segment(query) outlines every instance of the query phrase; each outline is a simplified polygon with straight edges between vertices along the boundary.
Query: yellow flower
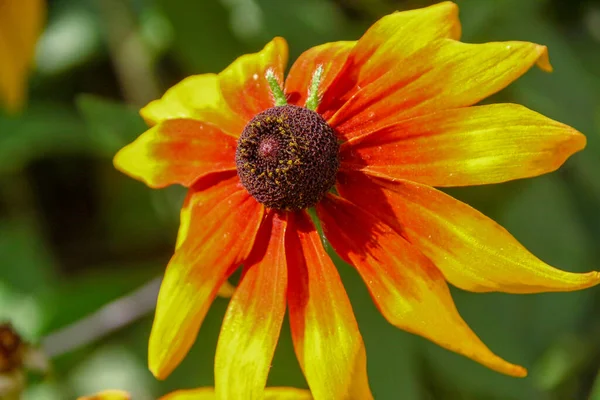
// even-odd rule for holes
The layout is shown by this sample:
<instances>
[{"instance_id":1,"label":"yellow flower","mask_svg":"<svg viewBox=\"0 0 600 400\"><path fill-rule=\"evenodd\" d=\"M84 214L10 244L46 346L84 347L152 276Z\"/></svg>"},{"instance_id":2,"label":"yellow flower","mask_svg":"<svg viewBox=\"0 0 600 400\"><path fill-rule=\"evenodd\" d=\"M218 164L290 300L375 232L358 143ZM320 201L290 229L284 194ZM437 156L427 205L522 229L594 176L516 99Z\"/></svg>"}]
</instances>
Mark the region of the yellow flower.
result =
<instances>
[{"instance_id":1,"label":"yellow flower","mask_svg":"<svg viewBox=\"0 0 600 400\"><path fill-rule=\"evenodd\" d=\"M496 183L549 173L586 145L585 137L574 129L515 104L472 106L511 83L534 65L550 71L546 47L529 42L459 43L460 29L457 5L446 2L427 8L388 15L374 24L358 41L329 43L309 49L293 64L282 88L289 49L283 38L276 38L258 53L242 56L221 73L189 77L140 111L152 127L115 156L115 167L155 188L178 183L190 188L181 212L181 225L175 252L167 268L159 296L149 347L149 368L159 378L167 377L186 355L219 288L241 263L245 271L227 309L215 355L215 388L222 399L249 399L261 397L287 307L295 350L313 396L317 399L371 398L366 369L366 351L351 306L337 272L306 209L314 206L325 233L335 251L360 273L382 315L393 325L421 336L504 374L523 377L527 370L495 355L462 320L449 293L448 283L475 292L530 293L579 290L600 283L598 272L579 274L557 270L534 257L503 228L474 209L433 188Z\"/></svg>"},{"instance_id":2,"label":"yellow flower","mask_svg":"<svg viewBox=\"0 0 600 400\"><path fill-rule=\"evenodd\" d=\"M26 100L28 75L33 58L36 42L42 30L46 5L44 0L0 0L0 102L11 112L15 112L22 108Z\"/></svg>"}]
</instances>

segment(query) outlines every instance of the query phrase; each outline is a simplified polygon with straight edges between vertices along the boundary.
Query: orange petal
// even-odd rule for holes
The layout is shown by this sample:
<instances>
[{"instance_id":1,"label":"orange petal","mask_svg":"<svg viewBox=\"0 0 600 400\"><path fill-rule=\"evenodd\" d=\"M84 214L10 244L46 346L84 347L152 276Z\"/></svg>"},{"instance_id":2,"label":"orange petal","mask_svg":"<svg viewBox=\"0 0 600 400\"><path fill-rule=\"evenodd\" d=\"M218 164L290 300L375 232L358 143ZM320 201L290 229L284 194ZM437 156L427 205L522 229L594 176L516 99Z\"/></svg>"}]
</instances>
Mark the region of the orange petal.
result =
<instances>
[{"instance_id":1,"label":"orange petal","mask_svg":"<svg viewBox=\"0 0 600 400\"><path fill-rule=\"evenodd\" d=\"M309 89L313 75L319 66L323 69L321 75L319 87L319 95L322 96L327 90L342 68L350 52L356 43L355 41L342 41L329 43L314 47L304 52L296 61L292 66L288 74L285 84L285 92L288 97L288 103L300 106L304 106L308 96Z\"/></svg>"},{"instance_id":2,"label":"orange petal","mask_svg":"<svg viewBox=\"0 0 600 400\"><path fill-rule=\"evenodd\" d=\"M522 75L536 62L540 63L549 68L546 47L526 42L499 42L480 44L467 44L448 39L442 39L421 50L403 63L392 69L376 81L358 91L328 122L343 138L347 139L371 132L387 125L413 117L425 115L437 111L472 105L502 89Z\"/></svg>"},{"instance_id":3,"label":"orange petal","mask_svg":"<svg viewBox=\"0 0 600 400\"><path fill-rule=\"evenodd\" d=\"M230 302L224 319L216 350L215 363L215 388L218 399L256 399L263 398L263 394L286 308L285 296L287 289L287 270L284 240L286 229L286 221L271 213L265 223L264 234L256 243L263 242L264 246L257 246L246 263L245 273Z\"/></svg>"},{"instance_id":4,"label":"orange petal","mask_svg":"<svg viewBox=\"0 0 600 400\"><path fill-rule=\"evenodd\" d=\"M360 170L368 174L388 179L406 179L433 186L463 186L495 183L535 176L553 171L560 167L568 157L585 146L586 140L584 136L569 126L554 121L519 105L511 104L498 104L443 111L390 125L371 134L359 137L343 144L341 153L342 169Z\"/></svg>"},{"instance_id":5,"label":"orange petal","mask_svg":"<svg viewBox=\"0 0 600 400\"><path fill-rule=\"evenodd\" d=\"M600 283L600 272L574 273L558 270L544 263L529 252L502 227L473 208L433 188L408 181L391 182L375 179L371 180L359 172L340 174L338 190L341 195L361 207L367 207L375 216L402 233L413 245L417 247L439 268L450 283L463 289L476 292L499 291L513 293L532 293L556 291L573 291L593 286Z\"/></svg>"},{"instance_id":6,"label":"orange petal","mask_svg":"<svg viewBox=\"0 0 600 400\"><path fill-rule=\"evenodd\" d=\"M185 356L193 343L202 322L211 303L232 269L240 264L250 253L263 216L263 206L257 203L240 185L237 176L219 174L206 176L190 190L182 211L182 218L190 221L181 223L186 227L179 246L168 265L158 298L155 318L149 342L149 368L158 379L166 378Z\"/></svg>"},{"instance_id":7,"label":"orange petal","mask_svg":"<svg viewBox=\"0 0 600 400\"><path fill-rule=\"evenodd\" d=\"M327 237L338 254L345 260L355 266L365 282L376 304L386 319L395 326L426 338L448 349L468 357L498 372L521 377L526 375L526 369L507 362L492 353L470 329L457 311L443 276L432 263L400 235L390 227L352 203L337 197L329 196L319 204L317 209Z\"/></svg>"},{"instance_id":8,"label":"orange petal","mask_svg":"<svg viewBox=\"0 0 600 400\"><path fill-rule=\"evenodd\" d=\"M34 56L36 42L42 30L46 12L46 2L42 0L20 0L18 1L2 1L0 7L0 63L0 105L4 105L10 112L15 112L22 108L26 100L27 94L27 83L31 65Z\"/></svg>"},{"instance_id":9,"label":"orange petal","mask_svg":"<svg viewBox=\"0 0 600 400\"><path fill-rule=\"evenodd\" d=\"M230 109L222 95L219 83L219 76L215 74L205 74L188 77L167 91L162 98L151 102L139 112L149 125L153 125L169 119L189 118L208 122L217 127L226 133L235 137L239 137L245 125L246 121L242 116Z\"/></svg>"},{"instance_id":10,"label":"orange petal","mask_svg":"<svg viewBox=\"0 0 600 400\"><path fill-rule=\"evenodd\" d=\"M276 105L266 78L267 71L271 70L281 86L283 82L283 76L288 57L288 47L284 38L276 37L259 52L241 56L223 71L219 75L220 88L224 98L230 108L242 116L246 123L257 114Z\"/></svg>"},{"instance_id":11,"label":"orange petal","mask_svg":"<svg viewBox=\"0 0 600 400\"><path fill-rule=\"evenodd\" d=\"M287 387L271 387L264 390L264 400L311 400L312 396L308 390L299 389ZM197 388L199 389L180 390L161 397L160 400L213 400L217 399L213 388Z\"/></svg>"},{"instance_id":12,"label":"orange petal","mask_svg":"<svg viewBox=\"0 0 600 400\"><path fill-rule=\"evenodd\" d=\"M348 298L336 269L323 247L319 236L308 215L304 211L289 215L288 233L286 237L286 249L289 267L288 299L292 336L297 356L312 392L316 399L345 399L349 398L366 399L372 398L367 377L365 348Z\"/></svg>"},{"instance_id":13,"label":"orange petal","mask_svg":"<svg viewBox=\"0 0 600 400\"><path fill-rule=\"evenodd\" d=\"M79 397L78 400L131 400L131 397L128 392L121 390L107 390L100 392L93 395Z\"/></svg>"},{"instance_id":14,"label":"orange petal","mask_svg":"<svg viewBox=\"0 0 600 400\"><path fill-rule=\"evenodd\" d=\"M352 51L336 80L325 93L318 109L327 119L355 93L361 88L377 80L393 67L404 68L407 59L416 52L436 39L445 38L459 39L461 29L458 17L458 8L453 2L443 2L432 6L420 9L394 13L380 19L362 36Z\"/></svg>"},{"instance_id":15,"label":"orange petal","mask_svg":"<svg viewBox=\"0 0 600 400\"><path fill-rule=\"evenodd\" d=\"M236 170L235 161L236 140L230 136L223 134L220 130L209 124L189 119L175 119L164 121L146 131L133 142L120 150L114 158L115 167L130 176L142 181L151 187L156 188L164 187L172 184L191 185L199 178L213 172L232 171Z\"/></svg>"}]
</instances>

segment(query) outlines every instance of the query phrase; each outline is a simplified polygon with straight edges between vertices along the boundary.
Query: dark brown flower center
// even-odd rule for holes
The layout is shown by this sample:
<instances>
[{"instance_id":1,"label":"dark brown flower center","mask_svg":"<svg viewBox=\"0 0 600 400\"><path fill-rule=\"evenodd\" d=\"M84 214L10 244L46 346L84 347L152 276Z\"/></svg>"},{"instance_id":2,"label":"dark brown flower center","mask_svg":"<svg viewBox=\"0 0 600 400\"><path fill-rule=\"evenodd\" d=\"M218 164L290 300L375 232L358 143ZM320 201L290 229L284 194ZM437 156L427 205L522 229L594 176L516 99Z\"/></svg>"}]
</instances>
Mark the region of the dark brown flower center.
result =
<instances>
[{"instance_id":1,"label":"dark brown flower center","mask_svg":"<svg viewBox=\"0 0 600 400\"><path fill-rule=\"evenodd\" d=\"M339 165L339 145L334 131L320 115L306 108L290 105L271 108L255 116L247 125L239 138L236 153L237 173L243 185L256 200L270 208L281 210L300 210L315 205L334 184Z\"/></svg>"},{"instance_id":2,"label":"dark brown flower center","mask_svg":"<svg viewBox=\"0 0 600 400\"><path fill-rule=\"evenodd\" d=\"M25 349L25 345L17 334L9 324L3 323L0 326L0 374L12 371L21 367L23 362L23 358Z\"/></svg>"}]
</instances>

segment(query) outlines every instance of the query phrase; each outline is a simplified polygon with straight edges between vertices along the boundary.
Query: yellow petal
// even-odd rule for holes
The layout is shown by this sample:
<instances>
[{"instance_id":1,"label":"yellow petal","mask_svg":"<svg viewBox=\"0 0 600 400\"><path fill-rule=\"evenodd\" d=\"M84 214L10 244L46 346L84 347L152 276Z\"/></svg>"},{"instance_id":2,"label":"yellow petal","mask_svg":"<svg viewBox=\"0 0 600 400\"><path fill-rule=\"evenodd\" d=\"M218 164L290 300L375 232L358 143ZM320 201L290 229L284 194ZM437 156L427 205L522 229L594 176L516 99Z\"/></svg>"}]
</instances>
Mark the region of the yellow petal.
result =
<instances>
[{"instance_id":1,"label":"yellow petal","mask_svg":"<svg viewBox=\"0 0 600 400\"><path fill-rule=\"evenodd\" d=\"M126 391L118 390L107 390L94 394L94 395L79 397L78 400L131 400L131 396Z\"/></svg>"},{"instance_id":2,"label":"yellow petal","mask_svg":"<svg viewBox=\"0 0 600 400\"><path fill-rule=\"evenodd\" d=\"M521 106L513 104L496 104L443 111L390 125L382 129L346 142L341 149L342 169L359 170L368 174L392 180L405 179L433 186L464 186L496 183L535 176L553 171L560 167L568 157L585 146L586 140L584 136L571 127L552 120Z\"/></svg>"},{"instance_id":3,"label":"yellow petal","mask_svg":"<svg viewBox=\"0 0 600 400\"><path fill-rule=\"evenodd\" d=\"M600 284L600 272L572 273L554 268L541 261L529 252L502 227L473 208L433 188L407 181L392 182L369 178L358 172L340 174L338 190L341 195L359 206L367 208L377 217L404 235L413 245L417 247L439 268L450 283L463 289L476 292L498 291L512 293L531 293L578 290Z\"/></svg>"},{"instance_id":4,"label":"yellow petal","mask_svg":"<svg viewBox=\"0 0 600 400\"><path fill-rule=\"evenodd\" d=\"M394 13L383 17L367 30L354 47L336 80L325 93L318 109L327 119L346 101L352 97L361 88L377 80L392 68L397 67L403 68L410 56L437 39L444 38L459 39L461 30L460 23L458 19L458 7L453 2L443 2L426 8Z\"/></svg>"},{"instance_id":5,"label":"yellow petal","mask_svg":"<svg viewBox=\"0 0 600 400\"><path fill-rule=\"evenodd\" d=\"M140 113L149 125L155 125L164 120L186 118L204 121L216 126L224 132L235 137L239 137L246 123L242 117L229 108L222 95L219 85L218 74L202 74L188 77L168 90L161 99L152 101L148 105L141 109Z\"/></svg>"},{"instance_id":6,"label":"yellow petal","mask_svg":"<svg viewBox=\"0 0 600 400\"><path fill-rule=\"evenodd\" d=\"M272 230L265 226L262 232L266 234L257 238L254 251L246 262L245 273L230 302L224 319L216 350L215 361L215 390L219 399L244 400L262 399L264 390L286 309L287 269L284 242L286 227L286 221L271 213L264 225L272 224Z\"/></svg>"},{"instance_id":7,"label":"yellow petal","mask_svg":"<svg viewBox=\"0 0 600 400\"><path fill-rule=\"evenodd\" d=\"M543 66L547 66L547 48L543 46L527 42L496 42L480 44L467 44L448 39L441 39L422 49L405 62L391 69L379 79L364 87L345 103L329 121L330 125L343 137L347 139L371 132L387 125L413 117L425 115L438 111L472 105L502 89L522 75L533 65L541 60Z\"/></svg>"},{"instance_id":8,"label":"yellow petal","mask_svg":"<svg viewBox=\"0 0 600 400\"><path fill-rule=\"evenodd\" d=\"M231 271L245 260L253 246L255 236L262 219L263 209L240 185L236 176L225 179L217 175L212 175L196 184L187 196L181 218L188 219L182 241L168 265L158 298L156 312L149 343L149 368L157 378L164 380L185 356L196 338L197 333L210 305Z\"/></svg>"},{"instance_id":9,"label":"yellow petal","mask_svg":"<svg viewBox=\"0 0 600 400\"><path fill-rule=\"evenodd\" d=\"M290 322L295 351L312 393L318 399L373 399L369 386L366 368L366 352L351 305L335 267L324 249L317 231L305 211L289 215L288 234L286 238L286 248L289 266L289 282L288 297Z\"/></svg>"},{"instance_id":10,"label":"yellow petal","mask_svg":"<svg viewBox=\"0 0 600 400\"><path fill-rule=\"evenodd\" d=\"M44 0L5 0L0 5L0 103L4 104L9 111L16 112L22 107L26 99L28 74L34 55L35 45L42 29L46 11L46 4Z\"/></svg>"},{"instance_id":11,"label":"yellow petal","mask_svg":"<svg viewBox=\"0 0 600 400\"><path fill-rule=\"evenodd\" d=\"M121 149L114 157L114 164L117 169L134 178L142 181L152 188L159 188L174 184L180 184L188 187L201 177L211 173L227 171L235 171L235 154L236 142L234 138L223 133L213 125L190 119L173 119L164 121L146 131L133 142Z\"/></svg>"},{"instance_id":12,"label":"yellow petal","mask_svg":"<svg viewBox=\"0 0 600 400\"><path fill-rule=\"evenodd\" d=\"M499 372L518 377L526 376L526 370L520 366L509 363L492 353L470 329L457 311L443 276L431 262L399 234L374 216L355 205L340 198L329 196L318 205L318 212L328 239L341 257L355 266L369 289L373 299L381 312L388 321L399 328L422 336L448 349L471 358L484 365Z\"/></svg>"},{"instance_id":13,"label":"yellow petal","mask_svg":"<svg viewBox=\"0 0 600 400\"><path fill-rule=\"evenodd\" d=\"M264 389L264 400L311 400L312 396L308 390L299 389L287 387L272 387ZM217 399L213 388L200 388L196 389L180 390L171 393L160 398L159 400L213 400Z\"/></svg>"},{"instance_id":14,"label":"yellow petal","mask_svg":"<svg viewBox=\"0 0 600 400\"><path fill-rule=\"evenodd\" d=\"M242 115L245 123L261 112L276 105L266 76L268 71L272 73L282 88L284 71L288 60L288 48L287 43L282 37L276 37L263 48L260 52L241 56L219 74L219 82L221 91L225 100L231 109Z\"/></svg>"}]
</instances>

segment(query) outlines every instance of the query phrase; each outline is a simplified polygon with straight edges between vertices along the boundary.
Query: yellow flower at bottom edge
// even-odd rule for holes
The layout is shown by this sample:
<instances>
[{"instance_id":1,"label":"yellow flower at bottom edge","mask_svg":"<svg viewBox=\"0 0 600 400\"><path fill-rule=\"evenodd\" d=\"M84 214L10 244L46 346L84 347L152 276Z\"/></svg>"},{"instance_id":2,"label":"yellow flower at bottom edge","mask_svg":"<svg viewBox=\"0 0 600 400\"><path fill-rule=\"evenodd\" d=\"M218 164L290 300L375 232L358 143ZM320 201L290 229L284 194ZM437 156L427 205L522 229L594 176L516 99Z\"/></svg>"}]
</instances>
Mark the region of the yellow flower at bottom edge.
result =
<instances>
[{"instance_id":1,"label":"yellow flower at bottom edge","mask_svg":"<svg viewBox=\"0 0 600 400\"><path fill-rule=\"evenodd\" d=\"M312 398L309 391L300 389L285 387L272 387L264 389L264 400L311 400ZM196 388L198 389L179 390L163 396L158 400L212 400L216 399L214 388ZM118 390L107 390L94 395L81 397L77 400L132 400L132 397L126 391Z\"/></svg>"},{"instance_id":2,"label":"yellow flower at bottom edge","mask_svg":"<svg viewBox=\"0 0 600 400\"><path fill-rule=\"evenodd\" d=\"M219 288L240 264L244 265L243 276L229 304L218 342L215 361L215 389L220 400L261 398L287 307L295 351L313 396L317 399L372 399L367 377L365 348L352 308L336 270L306 209L314 206L325 234L335 251L360 273L382 315L395 326L421 336L499 372L518 377L526 376L526 370L495 355L471 330L456 310L447 283L472 292L531 293L580 290L600 283L598 272L572 273L553 268L532 255L503 228L474 209L433 188L497 183L554 172L569 156L585 147L586 138L574 129L516 104L472 105L504 88L536 64L545 71L551 70L545 46L519 41L476 44L459 43L460 29L457 5L447 1L427 8L387 15L373 25L358 41L328 43L308 50L293 64L284 82L288 48L283 38L275 38L260 52L240 57L219 74L190 76L140 111L152 127L115 156L116 168L156 189L177 183L190 188L183 206L175 254L169 262L161 288L149 345L149 367L156 377L165 379L186 355Z\"/></svg>"}]
</instances>

